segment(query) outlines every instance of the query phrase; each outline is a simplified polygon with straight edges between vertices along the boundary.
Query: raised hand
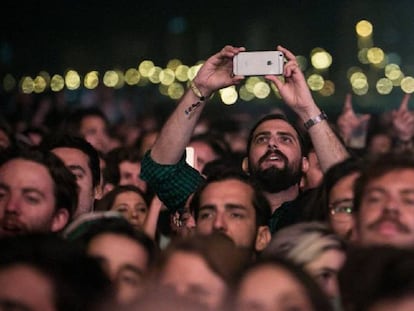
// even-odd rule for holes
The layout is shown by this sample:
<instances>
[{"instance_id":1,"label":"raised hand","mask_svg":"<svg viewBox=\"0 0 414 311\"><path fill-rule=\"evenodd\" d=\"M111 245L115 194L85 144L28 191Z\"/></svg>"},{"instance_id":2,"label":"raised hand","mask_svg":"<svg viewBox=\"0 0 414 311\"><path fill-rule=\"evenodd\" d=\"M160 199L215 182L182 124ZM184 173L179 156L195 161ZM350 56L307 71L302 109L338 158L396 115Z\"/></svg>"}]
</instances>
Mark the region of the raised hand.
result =
<instances>
[{"instance_id":1,"label":"raised hand","mask_svg":"<svg viewBox=\"0 0 414 311\"><path fill-rule=\"evenodd\" d=\"M370 116L369 114L366 114L358 116L354 111L352 105L352 95L348 93L346 96L343 109L341 115L338 117L337 122L340 134L346 144L350 144L349 143L352 137L353 132L361 126L367 121L369 120Z\"/></svg>"},{"instance_id":2,"label":"raised hand","mask_svg":"<svg viewBox=\"0 0 414 311\"><path fill-rule=\"evenodd\" d=\"M278 89L281 96L285 103L289 106L305 121L309 118L319 114L320 112L313 99L303 74L293 53L281 46L277 46L277 50L281 51L285 55L287 62L284 67L284 81L281 81L277 76L269 75L265 76L265 78L273 82Z\"/></svg>"},{"instance_id":3,"label":"raised hand","mask_svg":"<svg viewBox=\"0 0 414 311\"><path fill-rule=\"evenodd\" d=\"M413 112L409 111L408 107L408 103L412 94L405 94L401 102L399 109L392 111L392 121L393 127L398 138L402 141L407 141L411 140L414 135L414 116Z\"/></svg>"},{"instance_id":4,"label":"raised hand","mask_svg":"<svg viewBox=\"0 0 414 311\"><path fill-rule=\"evenodd\" d=\"M204 96L208 96L215 91L228 86L240 83L240 81L244 79L244 76L233 76L233 57L240 52L246 49L242 47L234 47L229 45L224 47L221 51L210 57L203 65L195 77L194 82L201 91Z\"/></svg>"}]
</instances>

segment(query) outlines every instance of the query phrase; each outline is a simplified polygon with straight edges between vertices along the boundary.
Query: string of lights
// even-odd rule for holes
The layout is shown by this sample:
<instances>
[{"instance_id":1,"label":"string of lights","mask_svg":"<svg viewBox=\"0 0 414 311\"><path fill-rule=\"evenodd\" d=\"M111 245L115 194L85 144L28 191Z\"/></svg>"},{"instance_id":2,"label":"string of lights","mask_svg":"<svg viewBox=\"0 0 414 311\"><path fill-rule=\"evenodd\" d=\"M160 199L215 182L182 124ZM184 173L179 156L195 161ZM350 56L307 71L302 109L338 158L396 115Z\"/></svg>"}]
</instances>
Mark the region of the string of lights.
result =
<instances>
[{"instance_id":1,"label":"string of lights","mask_svg":"<svg viewBox=\"0 0 414 311\"><path fill-rule=\"evenodd\" d=\"M188 83L194 78L201 65L202 61L194 65L183 64L179 59L171 59L164 68L155 64L150 60L142 60L137 67L124 70L113 69L105 72L91 71L83 75L73 69L69 69L63 74L50 74L45 71L40 71L36 77L24 76L17 78L10 74L3 76L2 87L5 92L12 92L19 91L27 94L36 93L42 93L48 91L59 92L65 89L76 90L80 88L95 89L101 83L107 87L119 89L126 85L131 86L144 87L150 83L157 85L160 93L174 100L178 99L183 95ZM370 89L381 95L389 95L394 88L399 88L406 93L414 93L414 78L405 74L401 68L401 57L396 53L387 53L374 44L372 23L366 20L361 20L355 26L356 37L358 41L357 57L360 64L350 67L347 71L347 78L354 94L361 96L366 95ZM335 83L327 78L329 70L333 63L332 55L322 47L315 47L309 54L309 58L302 55L297 56L298 63L306 75L308 84L311 90L318 93L322 96L328 97L335 94ZM248 101L255 99L264 99L270 96L279 96L276 88L262 77L248 77L242 85L237 87L233 86L220 90L219 95L221 101L225 104L231 105L239 100ZM375 75L370 75L366 73L374 71Z\"/></svg>"}]
</instances>

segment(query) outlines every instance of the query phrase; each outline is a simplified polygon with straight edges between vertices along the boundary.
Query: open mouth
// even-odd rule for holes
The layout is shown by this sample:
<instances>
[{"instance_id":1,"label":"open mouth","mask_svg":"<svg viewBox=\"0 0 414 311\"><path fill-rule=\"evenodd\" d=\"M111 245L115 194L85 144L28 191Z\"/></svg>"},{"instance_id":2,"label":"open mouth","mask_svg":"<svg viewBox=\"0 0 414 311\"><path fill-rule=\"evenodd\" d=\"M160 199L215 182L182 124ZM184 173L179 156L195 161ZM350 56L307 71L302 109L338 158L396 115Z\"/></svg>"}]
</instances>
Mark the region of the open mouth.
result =
<instances>
[{"instance_id":1,"label":"open mouth","mask_svg":"<svg viewBox=\"0 0 414 311\"><path fill-rule=\"evenodd\" d=\"M0 226L3 232L6 234L14 235L22 233L24 231L21 225L20 226L17 222L8 220L4 220L1 224Z\"/></svg>"}]
</instances>

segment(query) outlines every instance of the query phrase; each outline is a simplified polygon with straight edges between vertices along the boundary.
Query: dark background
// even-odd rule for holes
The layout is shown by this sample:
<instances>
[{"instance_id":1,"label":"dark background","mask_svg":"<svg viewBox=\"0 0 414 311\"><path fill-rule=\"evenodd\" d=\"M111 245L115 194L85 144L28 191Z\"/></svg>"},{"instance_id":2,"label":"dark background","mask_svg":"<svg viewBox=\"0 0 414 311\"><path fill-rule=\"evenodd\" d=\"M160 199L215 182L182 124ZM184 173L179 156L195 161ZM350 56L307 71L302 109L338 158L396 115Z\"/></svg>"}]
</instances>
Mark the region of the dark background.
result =
<instances>
[{"instance_id":1,"label":"dark background","mask_svg":"<svg viewBox=\"0 0 414 311\"><path fill-rule=\"evenodd\" d=\"M341 101L350 88L345 72L352 66L361 66L370 76L383 77L383 71L374 71L367 65L361 65L356 57L358 52L355 25L361 19L368 19L374 26L374 45L381 47L386 53L395 52L401 56L401 68L406 75L414 75L414 20L412 16L414 4L411 0L389 1L368 0L320 1L291 0L255 1L183 1L159 1L121 0L115 1L66 0L62 1L1 1L0 6L0 79L7 73L11 73L18 79L24 75L36 76L41 70L62 74L70 67L84 74L90 70L126 69L137 66L142 59L150 59L163 68L170 58L179 58L185 63L191 65L221 49L226 44L245 46L249 50L273 49L279 43L296 53L307 56L314 47L322 47L333 55L333 64L324 77L335 81L337 91L333 97L319 99L329 104ZM380 96L372 85L368 94L357 98L362 108L368 102L378 105L393 105L399 101L402 95L401 90L395 88L390 95Z\"/></svg>"}]
</instances>

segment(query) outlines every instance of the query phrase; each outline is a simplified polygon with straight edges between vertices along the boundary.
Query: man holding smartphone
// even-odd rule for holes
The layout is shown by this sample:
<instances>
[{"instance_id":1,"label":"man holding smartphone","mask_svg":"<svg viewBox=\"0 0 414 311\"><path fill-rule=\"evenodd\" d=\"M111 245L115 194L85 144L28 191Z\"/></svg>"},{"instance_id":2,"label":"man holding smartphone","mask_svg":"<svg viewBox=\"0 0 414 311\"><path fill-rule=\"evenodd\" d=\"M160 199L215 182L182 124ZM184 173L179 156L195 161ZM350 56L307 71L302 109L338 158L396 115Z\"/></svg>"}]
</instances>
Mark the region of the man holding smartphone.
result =
<instances>
[{"instance_id":1,"label":"man holding smartphone","mask_svg":"<svg viewBox=\"0 0 414 311\"><path fill-rule=\"evenodd\" d=\"M157 193L162 201L173 210L181 207L190 194L204 181L198 172L186 166L183 154L204 107L211 94L219 89L240 83L245 77L233 74L233 57L246 49L240 47L226 46L218 53L212 56L205 62L192 82L189 89L181 99L177 107L165 124L153 148L146 155L142 163L141 175ZM272 214L270 224L272 233L284 226L297 222L300 211L300 193L298 177L307 170L308 163L304 155L301 136L292 124L278 114L277 117L266 117L258 122L250 134L247 153L243 168L263 191L271 206ZM348 157L348 153L328 124L326 115L316 105L294 55L279 45L276 50L283 52L287 60L283 70L284 83L272 74L264 77L276 85L283 100L300 117L308 131L323 171ZM278 187L271 187L277 183Z\"/></svg>"}]
</instances>

